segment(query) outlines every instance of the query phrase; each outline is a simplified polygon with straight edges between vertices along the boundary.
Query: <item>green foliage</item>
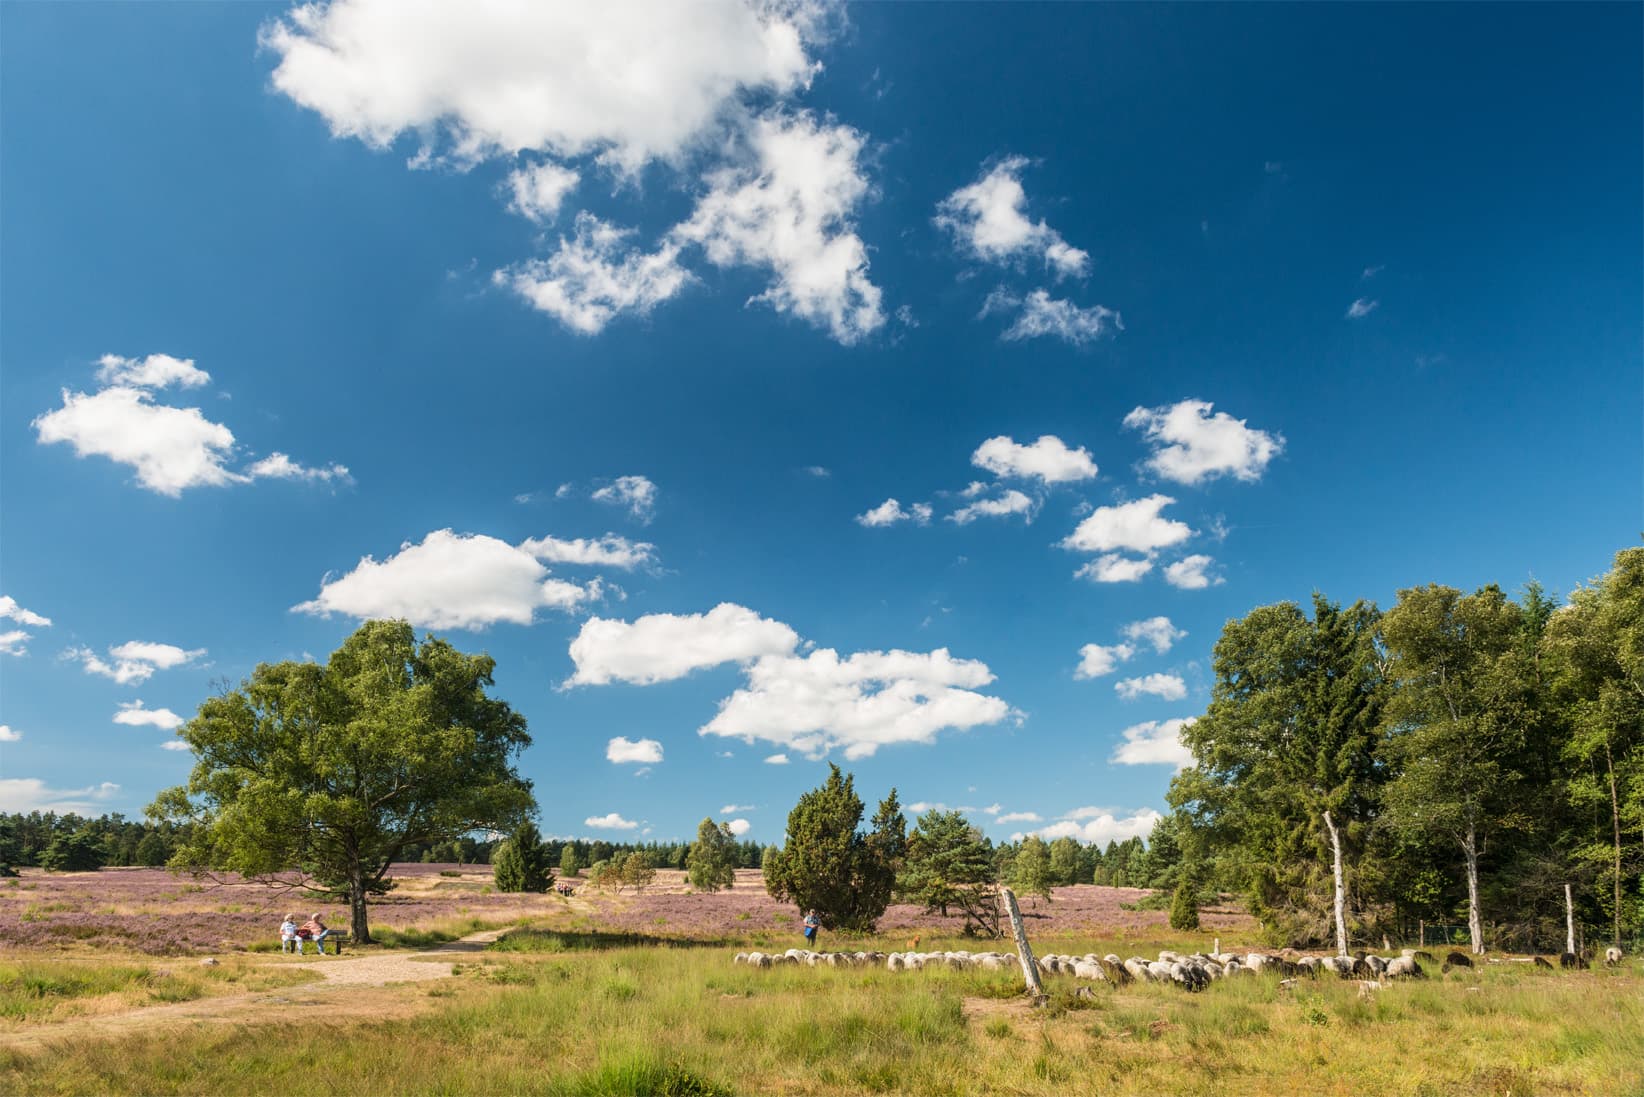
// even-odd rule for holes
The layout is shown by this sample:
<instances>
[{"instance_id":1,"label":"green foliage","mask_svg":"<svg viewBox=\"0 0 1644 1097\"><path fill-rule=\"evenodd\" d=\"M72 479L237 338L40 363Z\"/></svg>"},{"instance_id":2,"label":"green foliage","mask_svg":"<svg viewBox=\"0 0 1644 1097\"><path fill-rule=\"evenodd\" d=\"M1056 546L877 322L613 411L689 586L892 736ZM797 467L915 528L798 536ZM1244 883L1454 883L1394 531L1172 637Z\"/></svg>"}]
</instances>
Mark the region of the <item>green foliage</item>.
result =
<instances>
[{"instance_id":1,"label":"green foliage","mask_svg":"<svg viewBox=\"0 0 1644 1097\"><path fill-rule=\"evenodd\" d=\"M654 881L656 871L650 860L643 852L636 851L627 855L622 862L620 873L621 883L640 891Z\"/></svg>"},{"instance_id":2,"label":"green foliage","mask_svg":"<svg viewBox=\"0 0 1644 1097\"><path fill-rule=\"evenodd\" d=\"M1079 883L1080 843L1069 835L1055 839L1049 846L1049 867L1051 882L1056 886L1068 886Z\"/></svg>"},{"instance_id":3,"label":"green foliage","mask_svg":"<svg viewBox=\"0 0 1644 1097\"><path fill-rule=\"evenodd\" d=\"M436 637L417 643L412 628L400 620L365 623L323 664L289 662L260 665L240 687L203 701L196 716L179 731L198 759L186 786L163 792L150 809L151 816L196 824L191 837L172 860L180 868L235 871L254 879L270 879L296 868L309 892L349 900L355 940L370 941L365 900L388 889L387 867L412 846L448 841L481 829L511 830L534 809L529 783L514 770L513 762L530 741L523 718L487 693L495 663L486 655L466 655Z\"/></svg>"},{"instance_id":4,"label":"green foliage","mask_svg":"<svg viewBox=\"0 0 1644 1097\"><path fill-rule=\"evenodd\" d=\"M96 870L105 863L105 853L103 847L89 830L83 829L70 834L61 834L54 838L41 857L41 866L50 871L75 872Z\"/></svg>"},{"instance_id":5,"label":"green foliage","mask_svg":"<svg viewBox=\"0 0 1644 1097\"><path fill-rule=\"evenodd\" d=\"M991 846L978 829L971 825L960 811L942 812L933 809L920 816L908 840L906 862L897 887L909 901L923 905L926 911L949 916L950 908L964 914L966 934L979 933L995 937L1001 933L1001 918Z\"/></svg>"},{"instance_id":6,"label":"green foliage","mask_svg":"<svg viewBox=\"0 0 1644 1097\"><path fill-rule=\"evenodd\" d=\"M570 878L576 876L582 867L574 845L566 842L561 852L559 863L559 870L561 878Z\"/></svg>"},{"instance_id":7,"label":"green foliage","mask_svg":"<svg viewBox=\"0 0 1644 1097\"><path fill-rule=\"evenodd\" d=\"M1014 889L1023 896L1035 896L1049 900L1054 882L1049 848L1042 838L1030 835L1021 844L1012 862L1009 878Z\"/></svg>"},{"instance_id":8,"label":"green foliage","mask_svg":"<svg viewBox=\"0 0 1644 1097\"><path fill-rule=\"evenodd\" d=\"M1195 891L1190 880L1185 875L1178 884L1173 894L1170 907L1169 922L1172 929L1185 932L1199 930L1200 923Z\"/></svg>"},{"instance_id":9,"label":"green foliage","mask_svg":"<svg viewBox=\"0 0 1644 1097\"><path fill-rule=\"evenodd\" d=\"M686 864L689 881L696 890L711 893L734 885L737 848L728 823L715 824L711 818L704 818L699 825L697 836L687 855Z\"/></svg>"},{"instance_id":10,"label":"green foliage","mask_svg":"<svg viewBox=\"0 0 1644 1097\"><path fill-rule=\"evenodd\" d=\"M854 792L854 779L830 764L830 775L821 787L804 794L789 815L784 846L776 857L765 857L764 874L768 894L780 901L791 901L802 910L816 910L823 929L871 932L888 903L890 890L884 879L893 869L881 859L886 849L894 848L895 836L887 834L875 843L858 831L864 805ZM900 818L893 804L887 818Z\"/></svg>"},{"instance_id":11,"label":"green foliage","mask_svg":"<svg viewBox=\"0 0 1644 1097\"><path fill-rule=\"evenodd\" d=\"M539 832L534 823L527 822L521 825L509 838L494 849L492 855L494 881L497 892L546 892L552 883L554 874L547 864L546 850L541 841Z\"/></svg>"}]
</instances>

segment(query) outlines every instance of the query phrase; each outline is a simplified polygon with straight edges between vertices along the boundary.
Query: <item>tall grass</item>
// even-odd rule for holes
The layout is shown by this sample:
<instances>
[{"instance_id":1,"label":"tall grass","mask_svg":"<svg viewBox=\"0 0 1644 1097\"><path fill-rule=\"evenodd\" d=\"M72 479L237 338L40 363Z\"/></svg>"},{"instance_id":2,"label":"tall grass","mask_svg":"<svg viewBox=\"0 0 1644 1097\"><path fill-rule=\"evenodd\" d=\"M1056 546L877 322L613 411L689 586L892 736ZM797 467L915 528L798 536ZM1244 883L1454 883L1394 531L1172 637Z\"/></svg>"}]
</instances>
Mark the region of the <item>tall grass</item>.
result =
<instances>
[{"instance_id":1,"label":"tall grass","mask_svg":"<svg viewBox=\"0 0 1644 1097\"><path fill-rule=\"evenodd\" d=\"M111 1009L187 1001L223 993L296 985L316 980L319 976L305 971L254 966L243 961L181 970L146 962L98 962L83 960L0 962L0 1022L37 1022Z\"/></svg>"},{"instance_id":2,"label":"tall grass","mask_svg":"<svg viewBox=\"0 0 1644 1097\"><path fill-rule=\"evenodd\" d=\"M318 1015L271 1038L267 1030L202 1028L152 1039L66 1041L43 1054L0 1054L0 1093L494 1093L663 1094L782 1093L1057 1094L1071 1092L1222 1094L1604 1094L1637 1092L1644 1083L1644 971L1556 973L1491 968L1387 988L1361 1000L1357 984L1325 979L1288 992L1267 976L1218 982L1197 996L1163 985L1099 988L1095 1000L1073 998L1071 980L1053 976L1051 1008L1035 1010L1013 999L1016 973L732 966L728 948L667 948L588 936L515 933L448 983L405 989L429 1005L415 1018L330 1029Z\"/></svg>"}]
</instances>

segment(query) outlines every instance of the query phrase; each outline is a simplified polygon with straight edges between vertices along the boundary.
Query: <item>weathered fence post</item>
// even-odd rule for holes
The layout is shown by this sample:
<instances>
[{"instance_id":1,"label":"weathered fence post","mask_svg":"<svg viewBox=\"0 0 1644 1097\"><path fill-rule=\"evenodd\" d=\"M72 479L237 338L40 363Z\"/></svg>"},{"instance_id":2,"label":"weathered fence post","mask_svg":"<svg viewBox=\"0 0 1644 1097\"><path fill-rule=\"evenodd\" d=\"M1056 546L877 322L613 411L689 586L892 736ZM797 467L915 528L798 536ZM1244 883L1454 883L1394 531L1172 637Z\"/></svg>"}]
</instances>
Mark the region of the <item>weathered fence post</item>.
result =
<instances>
[{"instance_id":1,"label":"weathered fence post","mask_svg":"<svg viewBox=\"0 0 1644 1097\"><path fill-rule=\"evenodd\" d=\"M1045 998L1037 967L1029 945L1017 902L1013 892L1009 887L1001 886L999 890L1004 902L1015 940L1018 956L1023 972L1027 990L1036 1000Z\"/></svg>"}]
</instances>

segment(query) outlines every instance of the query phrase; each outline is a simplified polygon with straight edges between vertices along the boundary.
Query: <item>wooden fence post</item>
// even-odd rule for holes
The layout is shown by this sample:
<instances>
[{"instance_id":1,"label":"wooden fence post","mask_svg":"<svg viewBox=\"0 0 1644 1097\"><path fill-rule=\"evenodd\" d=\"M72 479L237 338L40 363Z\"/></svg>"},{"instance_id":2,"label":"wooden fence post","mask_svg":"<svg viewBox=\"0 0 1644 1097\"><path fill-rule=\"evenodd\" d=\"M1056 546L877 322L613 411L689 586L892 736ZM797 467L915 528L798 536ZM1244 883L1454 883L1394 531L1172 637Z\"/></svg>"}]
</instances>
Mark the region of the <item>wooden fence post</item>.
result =
<instances>
[{"instance_id":1,"label":"wooden fence post","mask_svg":"<svg viewBox=\"0 0 1644 1097\"><path fill-rule=\"evenodd\" d=\"M1019 961L1023 971L1027 991L1037 1001L1045 997L1035 961L1032 954L1015 896L1010 888L1001 885L999 890L1004 902L1015 940Z\"/></svg>"}]
</instances>

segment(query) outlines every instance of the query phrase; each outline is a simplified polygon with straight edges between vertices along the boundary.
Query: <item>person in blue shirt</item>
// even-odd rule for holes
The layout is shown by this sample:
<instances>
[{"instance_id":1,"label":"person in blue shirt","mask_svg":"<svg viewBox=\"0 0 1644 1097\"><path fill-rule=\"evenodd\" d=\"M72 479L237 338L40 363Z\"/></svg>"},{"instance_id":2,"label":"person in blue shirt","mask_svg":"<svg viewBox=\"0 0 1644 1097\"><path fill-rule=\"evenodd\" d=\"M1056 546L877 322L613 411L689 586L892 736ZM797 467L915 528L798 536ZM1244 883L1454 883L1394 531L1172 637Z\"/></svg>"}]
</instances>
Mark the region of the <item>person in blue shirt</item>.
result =
<instances>
[{"instance_id":1,"label":"person in blue shirt","mask_svg":"<svg viewBox=\"0 0 1644 1097\"><path fill-rule=\"evenodd\" d=\"M804 935L807 945L814 948L820 926L820 921L816 912L812 910L807 913L803 922L804 930Z\"/></svg>"}]
</instances>

